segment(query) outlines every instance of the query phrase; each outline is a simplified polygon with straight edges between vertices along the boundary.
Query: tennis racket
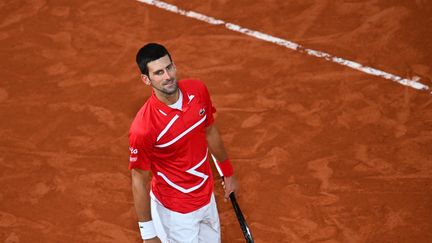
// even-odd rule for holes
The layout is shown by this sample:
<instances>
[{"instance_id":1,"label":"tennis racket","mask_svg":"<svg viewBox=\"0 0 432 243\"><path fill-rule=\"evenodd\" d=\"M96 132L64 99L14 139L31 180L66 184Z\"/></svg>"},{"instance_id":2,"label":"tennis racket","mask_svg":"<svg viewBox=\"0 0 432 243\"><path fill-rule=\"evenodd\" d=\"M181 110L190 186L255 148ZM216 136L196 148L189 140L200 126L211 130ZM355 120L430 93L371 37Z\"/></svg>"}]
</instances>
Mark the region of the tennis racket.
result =
<instances>
[{"instance_id":1,"label":"tennis racket","mask_svg":"<svg viewBox=\"0 0 432 243\"><path fill-rule=\"evenodd\" d=\"M232 191L229 196L231 202L237 218L244 236L247 243L254 243L254 241L249 227L246 221L238 203L237 202L234 191L233 193ZM224 181L224 177L222 172L219 166L218 166L216 158L212 155L211 154L214 163L219 174L222 178Z\"/></svg>"}]
</instances>

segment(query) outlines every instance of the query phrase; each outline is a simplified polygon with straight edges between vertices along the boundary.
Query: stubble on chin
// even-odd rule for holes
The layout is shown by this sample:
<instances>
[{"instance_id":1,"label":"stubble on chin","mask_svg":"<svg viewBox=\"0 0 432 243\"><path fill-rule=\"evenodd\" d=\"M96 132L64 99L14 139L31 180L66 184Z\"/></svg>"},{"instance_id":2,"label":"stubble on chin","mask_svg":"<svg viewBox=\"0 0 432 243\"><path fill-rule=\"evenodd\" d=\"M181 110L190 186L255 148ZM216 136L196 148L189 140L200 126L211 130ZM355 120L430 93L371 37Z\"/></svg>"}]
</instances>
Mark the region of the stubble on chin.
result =
<instances>
[{"instance_id":1,"label":"stubble on chin","mask_svg":"<svg viewBox=\"0 0 432 243\"><path fill-rule=\"evenodd\" d=\"M170 90L166 89L163 89L164 93L168 95L171 95L176 93L178 89L178 84L176 80L173 80L173 86Z\"/></svg>"},{"instance_id":2,"label":"stubble on chin","mask_svg":"<svg viewBox=\"0 0 432 243\"><path fill-rule=\"evenodd\" d=\"M178 91L178 84L175 80L175 83L174 83L172 88L168 89L162 85L162 87L159 87L159 88L153 85L151 86L155 89L158 90L158 91L166 96L170 96L174 94Z\"/></svg>"}]
</instances>

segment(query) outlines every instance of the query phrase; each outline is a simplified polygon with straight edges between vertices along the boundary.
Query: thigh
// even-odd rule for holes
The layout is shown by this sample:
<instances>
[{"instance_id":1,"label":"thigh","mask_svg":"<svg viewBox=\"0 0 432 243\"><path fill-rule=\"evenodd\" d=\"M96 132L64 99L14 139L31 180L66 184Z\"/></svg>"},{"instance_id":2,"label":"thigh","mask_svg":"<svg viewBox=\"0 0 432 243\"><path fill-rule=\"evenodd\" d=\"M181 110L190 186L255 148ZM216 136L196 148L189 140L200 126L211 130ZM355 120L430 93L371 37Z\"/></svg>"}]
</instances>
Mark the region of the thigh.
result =
<instances>
[{"instance_id":1,"label":"thigh","mask_svg":"<svg viewBox=\"0 0 432 243\"><path fill-rule=\"evenodd\" d=\"M164 243L166 242L173 243L198 243L199 228L200 216L198 211L185 214L175 212L166 208L156 200L153 200L155 204L152 204L153 209L158 216L160 220L159 221L164 233L165 241L161 241Z\"/></svg>"},{"instance_id":2,"label":"thigh","mask_svg":"<svg viewBox=\"0 0 432 243\"><path fill-rule=\"evenodd\" d=\"M214 195L212 195L211 201L209 205L205 208L203 219L200 223L199 240L200 243L202 242L209 243L220 243L221 241L220 228L220 224L218 212Z\"/></svg>"},{"instance_id":3,"label":"thigh","mask_svg":"<svg viewBox=\"0 0 432 243\"><path fill-rule=\"evenodd\" d=\"M159 212L158 208L160 204L153 196L151 199L151 214L154 226L158 237L161 241L163 243L168 243L168 242L164 227L163 226L161 220L161 216Z\"/></svg>"}]
</instances>

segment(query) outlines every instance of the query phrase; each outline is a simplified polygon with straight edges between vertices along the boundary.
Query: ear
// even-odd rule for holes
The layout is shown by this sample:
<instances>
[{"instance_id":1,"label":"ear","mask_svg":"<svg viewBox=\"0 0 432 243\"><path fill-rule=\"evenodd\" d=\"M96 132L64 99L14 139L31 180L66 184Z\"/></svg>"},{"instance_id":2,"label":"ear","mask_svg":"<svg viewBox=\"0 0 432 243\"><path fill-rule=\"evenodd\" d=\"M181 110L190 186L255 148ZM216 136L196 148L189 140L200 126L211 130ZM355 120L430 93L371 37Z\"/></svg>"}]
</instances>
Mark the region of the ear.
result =
<instances>
[{"instance_id":1,"label":"ear","mask_svg":"<svg viewBox=\"0 0 432 243\"><path fill-rule=\"evenodd\" d=\"M150 85L151 84L151 80L150 79L147 75L143 74L141 74L141 77L140 75L142 81L147 85Z\"/></svg>"}]
</instances>

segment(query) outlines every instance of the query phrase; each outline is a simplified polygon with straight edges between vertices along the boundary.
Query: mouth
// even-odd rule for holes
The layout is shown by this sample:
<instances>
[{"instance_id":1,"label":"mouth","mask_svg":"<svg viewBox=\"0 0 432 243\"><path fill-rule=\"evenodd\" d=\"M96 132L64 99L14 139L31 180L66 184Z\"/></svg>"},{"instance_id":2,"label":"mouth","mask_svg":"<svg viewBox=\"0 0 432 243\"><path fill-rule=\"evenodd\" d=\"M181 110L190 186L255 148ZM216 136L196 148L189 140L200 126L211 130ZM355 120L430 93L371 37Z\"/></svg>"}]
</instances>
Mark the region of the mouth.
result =
<instances>
[{"instance_id":1,"label":"mouth","mask_svg":"<svg viewBox=\"0 0 432 243\"><path fill-rule=\"evenodd\" d=\"M176 80L172 79L167 81L164 83L164 86L169 86L170 87L174 85L175 81Z\"/></svg>"}]
</instances>

